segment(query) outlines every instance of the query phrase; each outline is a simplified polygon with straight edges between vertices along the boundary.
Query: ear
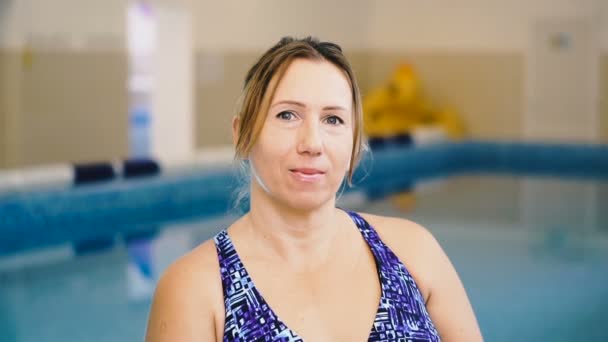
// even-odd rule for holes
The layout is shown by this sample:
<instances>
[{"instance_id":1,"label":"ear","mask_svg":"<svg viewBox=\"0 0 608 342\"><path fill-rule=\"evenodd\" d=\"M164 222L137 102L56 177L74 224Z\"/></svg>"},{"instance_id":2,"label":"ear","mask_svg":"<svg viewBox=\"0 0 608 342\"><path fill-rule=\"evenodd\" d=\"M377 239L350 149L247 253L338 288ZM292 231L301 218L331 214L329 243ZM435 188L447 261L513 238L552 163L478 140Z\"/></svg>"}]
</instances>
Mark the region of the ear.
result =
<instances>
[{"instance_id":1,"label":"ear","mask_svg":"<svg viewBox=\"0 0 608 342\"><path fill-rule=\"evenodd\" d=\"M234 116L232 120L232 138L234 147L236 147L238 141L239 135L239 131L240 121L238 117L236 116Z\"/></svg>"}]
</instances>

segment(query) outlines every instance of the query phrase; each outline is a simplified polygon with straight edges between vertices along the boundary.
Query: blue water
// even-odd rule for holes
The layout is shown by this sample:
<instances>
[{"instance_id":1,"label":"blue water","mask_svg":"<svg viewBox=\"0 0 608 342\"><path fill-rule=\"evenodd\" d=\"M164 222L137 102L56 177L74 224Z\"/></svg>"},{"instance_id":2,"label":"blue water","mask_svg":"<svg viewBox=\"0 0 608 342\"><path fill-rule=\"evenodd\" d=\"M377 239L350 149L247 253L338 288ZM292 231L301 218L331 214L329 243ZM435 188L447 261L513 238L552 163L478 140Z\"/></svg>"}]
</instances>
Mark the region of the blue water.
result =
<instances>
[{"instance_id":1,"label":"blue water","mask_svg":"<svg viewBox=\"0 0 608 342\"><path fill-rule=\"evenodd\" d=\"M605 225L602 196L595 196L596 210L575 209L557 221L554 208L564 202L547 200L544 206L549 216L544 220L522 221L521 190L519 180L502 178L462 178L421 189L414 210L407 213L397 211L387 199L365 204L356 210L411 218L427 227L441 243L460 275L469 295L486 341L608 341L608 229ZM125 246L118 244L115 248L73 258L68 257L67 249L57 249L41 257L39 261L0 260L0 341L131 341L143 339L150 300L132 295L133 279L128 276L129 255ZM210 237L233 219L227 217L205 222L193 222L167 230L155 243L155 271L160 272L169 263L188 249ZM572 208L581 202L576 193L570 192ZM591 220L586 217L590 213L596 216ZM534 210L542 211L542 205Z\"/></svg>"}]
</instances>

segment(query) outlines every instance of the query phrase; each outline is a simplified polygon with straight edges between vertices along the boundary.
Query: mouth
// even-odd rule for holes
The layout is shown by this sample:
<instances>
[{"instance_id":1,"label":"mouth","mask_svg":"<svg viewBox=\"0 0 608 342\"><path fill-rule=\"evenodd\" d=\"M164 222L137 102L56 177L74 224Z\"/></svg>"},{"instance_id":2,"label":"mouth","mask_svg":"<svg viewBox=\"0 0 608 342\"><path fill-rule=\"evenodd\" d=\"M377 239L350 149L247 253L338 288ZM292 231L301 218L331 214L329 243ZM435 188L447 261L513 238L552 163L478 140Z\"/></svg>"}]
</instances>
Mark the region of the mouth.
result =
<instances>
[{"instance_id":1,"label":"mouth","mask_svg":"<svg viewBox=\"0 0 608 342\"><path fill-rule=\"evenodd\" d=\"M318 169L310 168L297 168L295 169L290 169L290 171L296 178L297 179L304 182L309 182L307 183L318 181L325 173L325 172Z\"/></svg>"},{"instance_id":2,"label":"mouth","mask_svg":"<svg viewBox=\"0 0 608 342\"><path fill-rule=\"evenodd\" d=\"M302 173L300 174L309 175L320 174L324 174L325 172L318 169L312 168L296 168L294 169L290 169L291 172Z\"/></svg>"}]
</instances>

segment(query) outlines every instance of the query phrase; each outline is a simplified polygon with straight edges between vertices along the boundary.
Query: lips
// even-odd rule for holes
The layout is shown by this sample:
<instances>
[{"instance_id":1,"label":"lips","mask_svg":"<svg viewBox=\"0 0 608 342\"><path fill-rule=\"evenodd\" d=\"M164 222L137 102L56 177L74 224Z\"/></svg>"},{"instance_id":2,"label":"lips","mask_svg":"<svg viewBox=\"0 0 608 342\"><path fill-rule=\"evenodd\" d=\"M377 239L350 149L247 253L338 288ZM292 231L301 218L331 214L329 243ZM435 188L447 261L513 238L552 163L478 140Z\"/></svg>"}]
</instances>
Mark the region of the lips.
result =
<instances>
[{"instance_id":1,"label":"lips","mask_svg":"<svg viewBox=\"0 0 608 342\"><path fill-rule=\"evenodd\" d=\"M322 171L318 169L312 168L295 168L297 169L292 169L289 171L300 173L306 175L324 174L325 172Z\"/></svg>"},{"instance_id":2,"label":"lips","mask_svg":"<svg viewBox=\"0 0 608 342\"><path fill-rule=\"evenodd\" d=\"M297 168L295 169L290 169L291 173L295 178L297 180L301 182L308 183L313 183L318 181L324 176L325 172L318 169L312 168Z\"/></svg>"}]
</instances>

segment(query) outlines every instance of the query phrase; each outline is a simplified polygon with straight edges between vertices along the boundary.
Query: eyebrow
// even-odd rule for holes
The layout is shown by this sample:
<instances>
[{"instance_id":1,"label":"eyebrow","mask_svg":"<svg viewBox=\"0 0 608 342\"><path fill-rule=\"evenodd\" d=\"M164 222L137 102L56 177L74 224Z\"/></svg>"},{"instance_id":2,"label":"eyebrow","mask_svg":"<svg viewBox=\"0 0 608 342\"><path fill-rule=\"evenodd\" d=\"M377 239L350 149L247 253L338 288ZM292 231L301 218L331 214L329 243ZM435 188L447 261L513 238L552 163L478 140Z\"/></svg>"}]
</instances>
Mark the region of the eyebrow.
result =
<instances>
[{"instance_id":1,"label":"eyebrow","mask_svg":"<svg viewBox=\"0 0 608 342\"><path fill-rule=\"evenodd\" d=\"M306 104L297 101L289 100L282 100L272 104L271 108L281 104L289 104L304 108L306 108ZM331 106L326 106L321 109L326 110L339 110L346 111L346 108L345 108L341 106L333 105Z\"/></svg>"}]
</instances>

